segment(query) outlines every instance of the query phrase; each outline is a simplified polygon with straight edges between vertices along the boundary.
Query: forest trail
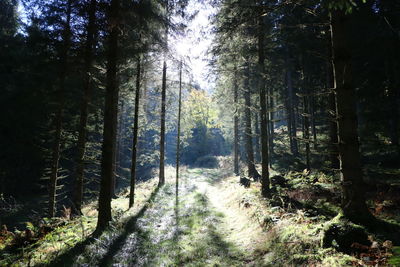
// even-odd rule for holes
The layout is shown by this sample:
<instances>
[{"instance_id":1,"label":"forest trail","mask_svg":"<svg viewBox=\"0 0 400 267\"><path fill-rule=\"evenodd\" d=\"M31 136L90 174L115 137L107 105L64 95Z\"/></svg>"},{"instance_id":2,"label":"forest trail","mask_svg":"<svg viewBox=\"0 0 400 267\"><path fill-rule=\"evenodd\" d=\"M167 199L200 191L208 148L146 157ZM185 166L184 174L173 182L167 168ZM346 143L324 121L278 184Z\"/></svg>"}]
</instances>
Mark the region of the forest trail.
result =
<instances>
[{"instance_id":1,"label":"forest trail","mask_svg":"<svg viewBox=\"0 0 400 267\"><path fill-rule=\"evenodd\" d=\"M111 251L101 260L100 265L105 266L238 266L255 266L254 256L257 248L265 235L260 226L242 212L237 202L234 206L227 191L221 190L220 185L223 180L217 170L207 169L189 169L182 174L178 198L176 198L174 183L168 183L160 190L143 215L137 221L133 231L127 235L121 245Z\"/></svg>"}]
</instances>

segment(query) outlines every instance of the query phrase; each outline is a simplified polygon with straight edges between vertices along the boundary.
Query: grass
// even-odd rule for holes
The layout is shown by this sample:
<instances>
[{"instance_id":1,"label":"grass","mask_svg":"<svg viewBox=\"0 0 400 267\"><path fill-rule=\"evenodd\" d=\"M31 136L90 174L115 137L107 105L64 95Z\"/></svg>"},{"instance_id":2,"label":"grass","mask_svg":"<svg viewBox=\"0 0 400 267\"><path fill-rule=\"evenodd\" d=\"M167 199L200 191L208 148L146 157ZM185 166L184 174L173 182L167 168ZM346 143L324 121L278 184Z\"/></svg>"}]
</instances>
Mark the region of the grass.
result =
<instances>
[{"instance_id":1,"label":"grass","mask_svg":"<svg viewBox=\"0 0 400 267\"><path fill-rule=\"evenodd\" d=\"M138 185L135 207L127 212L128 201L126 192L112 202L114 220L109 228L97 239L89 238L96 224L97 213L94 202L86 206L82 218L63 222L53 231L37 242L20 250L16 253L5 254L6 250L1 251L3 258L0 265L23 266L34 265L69 266L73 265L102 266L120 265L125 266L350 266L360 266L365 263L360 259L323 246L324 235L327 228L337 222L337 187L332 184L333 178L324 174L307 175L294 172L287 174L289 188L276 187L276 193L273 198L265 199L260 196L260 183L252 183L250 188L240 187L237 176L229 176L229 172L221 166L217 169L186 169L182 171L178 197L176 196L174 178L175 170L171 167L166 167L166 185L160 188L156 186L157 179ZM400 252L397 246L388 262L395 266L399 260Z\"/></svg>"},{"instance_id":2,"label":"grass","mask_svg":"<svg viewBox=\"0 0 400 267\"><path fill-rule=\"evenodd\" d=\"M242 225L246 228L260 228L263 230L257 230L252 233L246 233L246 239L251 240L258 240L258 242L249 242L255 246L250 253L252 256L252 263L255 266L348 266L348 264L358 263L359 260L351 256L338 252L334 249L330 248L323 248L322 241L325 226L330 222L330 218L322 216L320 217L309 217L304 210L300 210L295 208L284 208L280 206L276 206L273 201L263 199L260 195L260 184L252 184L250 188L246 189L237 183L237 177L230 177L221 182L218 188L218 192L225 201L229 209L225 213L233 213L234 217L239 217L238 213L244 215L234 222L229 226L239 230ZM241 236L242 231L234 232L230 237L232 242L239 244L249 244Z\"/></svg>"},{"instance_id":3,"label":"grass","mask_svg":"<svg viewBox=\"0 0 400 267\"><path fill-rule=\"evenodd\" d=\"M50 232L36 242L31 244L14 249L10 249L11 239L2 242L2 247L0 247L0 266L26 266L48 264L55 260L58 257L66 253L78 244L87 240L94 230L97 222L97 212L96 208L97 202L91 202L83 208L83 216L72 220L60 219L48 220L50 224L57 225L54 230ZM123 193L116 199L112 200L113 215L121 221L136 213L144 204L149 196L156 186L156 181L154 179L147 182L139 184L137 187L136 202L134 208L127 212L128 206L127 192Z\"/></svg>"}]
</instances>

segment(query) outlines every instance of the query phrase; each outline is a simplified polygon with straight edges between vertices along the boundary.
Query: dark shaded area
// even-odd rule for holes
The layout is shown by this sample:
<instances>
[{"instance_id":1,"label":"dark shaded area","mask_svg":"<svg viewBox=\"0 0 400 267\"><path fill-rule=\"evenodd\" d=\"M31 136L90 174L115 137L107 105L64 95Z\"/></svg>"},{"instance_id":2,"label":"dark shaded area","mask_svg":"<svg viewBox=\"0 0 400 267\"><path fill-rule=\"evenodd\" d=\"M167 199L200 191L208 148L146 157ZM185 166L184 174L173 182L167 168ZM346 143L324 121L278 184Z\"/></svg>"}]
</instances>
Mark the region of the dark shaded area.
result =
<instances>
[{"instance_id":1,"label":"dark shaded area","mask_svg":"<svg viewBox=\"0 0 400 267\"><path fill-rule=\"evenodd\" d=\"M104 257L102 261L106 262L112 258L118 250L117 249L121 246L128 235L135 229L137 220L145 213L149 206L154 200L160 189L160 187L156 187L141 209L137 213L136 215L131 217L125 224L123 227L123 231L112 243L108 252ZM87 246L92 243L95 242L98 237L100 237L101 233L96 233L85 240L76 245L62 254L57 256L52 262L45 266L68 266L72 265L75 261L75 256L82 254Z\"/></svg>"}]
</instances>

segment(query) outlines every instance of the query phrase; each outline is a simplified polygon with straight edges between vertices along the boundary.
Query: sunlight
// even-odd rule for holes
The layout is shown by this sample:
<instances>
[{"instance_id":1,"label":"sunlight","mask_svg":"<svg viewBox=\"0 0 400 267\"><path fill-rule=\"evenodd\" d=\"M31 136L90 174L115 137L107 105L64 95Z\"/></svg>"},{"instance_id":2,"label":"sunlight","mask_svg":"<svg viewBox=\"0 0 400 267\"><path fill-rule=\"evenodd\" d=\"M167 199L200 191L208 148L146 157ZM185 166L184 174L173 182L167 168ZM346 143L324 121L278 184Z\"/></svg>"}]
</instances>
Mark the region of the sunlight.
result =
<instances>
[{"instance_id":1,"label":"sunlight","mask_svg":"<svg viewBox=\"0 0 400 267\"><path fill-rule=\"evenodd\" d=\"M188 8L189 13L193 13L198 12L194 19L188 23L187 28L184 35L180 35L175 39L172 40L171 45L171 49L176 54L178 58L182 58L189 66L195 82L199 84L202 89L209 91L213 90L214 85L209 76L210 74L210 69L208 65L211 56L208 54L208 50L212 43L213 35L211 32L211 23L209 19L210 16L215 13L215 9L210 6L205 4L201 4L196 1L191 1Z\"/></svg>"}]
</instances>

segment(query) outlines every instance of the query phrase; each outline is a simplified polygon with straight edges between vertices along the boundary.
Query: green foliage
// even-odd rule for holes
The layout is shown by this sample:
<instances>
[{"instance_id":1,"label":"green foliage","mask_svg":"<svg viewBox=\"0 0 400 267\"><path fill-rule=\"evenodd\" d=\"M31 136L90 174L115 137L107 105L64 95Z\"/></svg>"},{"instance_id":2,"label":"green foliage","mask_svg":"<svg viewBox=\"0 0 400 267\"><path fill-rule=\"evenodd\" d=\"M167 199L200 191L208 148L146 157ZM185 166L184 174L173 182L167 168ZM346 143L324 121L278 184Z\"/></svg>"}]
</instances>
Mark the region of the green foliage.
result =
<instances>
[{"instance_id":1,"label":"green foliage","mask_svg":"<svg viewBox=\"0 0 400 267\"><path fill-rule=\"evenodd\" d=\"M356 2L362 3L366 3L367 0L333 0L335 1L330 1L328 4L329 9L337 10L335 9L343 10L348 14L352 12L355 7L357 7L358 3Z\"/></svg>"}]
</instances>

